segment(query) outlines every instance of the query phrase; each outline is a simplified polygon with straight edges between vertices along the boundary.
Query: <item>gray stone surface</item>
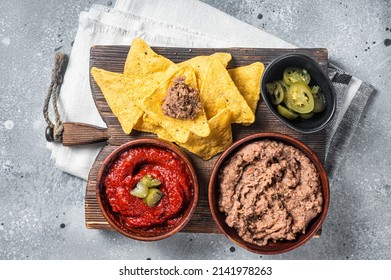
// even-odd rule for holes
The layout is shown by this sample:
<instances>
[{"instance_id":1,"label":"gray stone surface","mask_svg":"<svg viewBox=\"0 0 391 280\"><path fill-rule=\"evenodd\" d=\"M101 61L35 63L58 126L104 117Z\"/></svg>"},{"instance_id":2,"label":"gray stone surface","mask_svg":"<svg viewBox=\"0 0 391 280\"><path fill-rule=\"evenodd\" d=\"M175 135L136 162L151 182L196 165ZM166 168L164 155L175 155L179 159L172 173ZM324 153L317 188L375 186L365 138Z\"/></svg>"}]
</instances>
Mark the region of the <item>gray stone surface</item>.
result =
<instances>
[{"instance_id":1,"label":"gray stone surface","mask_svg":"<svg viewBox=\"0 0 391 280\"><path fill-rule=\"evenodd\" d=\"M0 4L0 259L241 259L391 259L391 175L391 146L389 142L391 135L390 113L391 109L391 70L391 46L386 46L385 39L391 39L391 2L383 0L337 1L318 1L304 0L297 1L267 0L219 1L209 0L205 2L233 16L302 47L325 47L329 49L330 58L337 64L356 76L374 85L379 90L370 103L353 139L349 152L331 189L331 205L321 238L312 240L302 247L292 252L276 256L261 256L253 254L235 246L222 235L192 234L181 233L171 238L153 243L145 243L130 240L114 232L87 230L84 224L84 202L85 182L55 169L45 145L44 133L45 125L42 115L42 104L49 82L54 53L57 48L69 54L76 31L79 12L89 8L93 3L106 4L112 1L44 1L2 0Z\"/></svg>"}]
</instances>

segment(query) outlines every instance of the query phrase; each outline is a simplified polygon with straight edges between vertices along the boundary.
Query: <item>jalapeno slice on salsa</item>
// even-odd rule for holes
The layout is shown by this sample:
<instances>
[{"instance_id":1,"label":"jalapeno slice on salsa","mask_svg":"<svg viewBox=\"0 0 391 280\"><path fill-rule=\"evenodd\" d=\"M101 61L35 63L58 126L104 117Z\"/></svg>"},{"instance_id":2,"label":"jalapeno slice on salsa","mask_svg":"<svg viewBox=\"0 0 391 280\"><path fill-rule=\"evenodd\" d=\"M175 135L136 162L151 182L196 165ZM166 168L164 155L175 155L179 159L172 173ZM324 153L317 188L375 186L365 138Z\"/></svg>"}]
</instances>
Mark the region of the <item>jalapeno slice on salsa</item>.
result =
<instances>
[{"instance_id":1,"label":"jalapeno slice on salsa","mask_svg":"<svg viewBox=\"0 0 391 280\"><path fill-rule=\"evenodd\" d=\"M310 113L314 108L314 98L310 88L305 84L303 83L295 83L290 86L288 91L287 94L287 100L292 109L298 113Z\"/></svg>"},{"instance_id":2,"label":"jalapeno slice on salsa","mask_svg":"<svg viewBox=\"0 0 391 280\"><path fill-rule=\"evenodd\" d=\"M143 199L144 203L150 207L154 207L161 199L163 195L163 193L159 190L155 188L151 188L153 189L150 189L147 196Z\"/></svg>"},{"instance_id":3,"label":"jalapeno slice on salsa","mask_svg":"<svg viewBox=\"0 0 391 280\"><path fill-rule=\"evenodd\" d=\"M155 187L159 187L162 183L157 179L148 174L142 178L130 192L130 194L136 197L141 198L143 199L144 203L151 207L155 206L159 200L160 200L163 195L163 193Z\"/></svg>"},{"instance_id":4,"label":"jalapeno slice on salsa","mask_svg":"<svg viewBox=\"0 0 391 280\"><path fill-rule=\"evenodd\" d=\"M158 179L152 177L152 176L148 174L144 176L140 181L142 184L149 188L154 187L156 187L162 184L161 183Z\"/></svg>"},{"instance_id":5,"label":"jalapeno slice on salsa","mask_svg":"<svg viewBox=\"0 0 391 280\"><path fill-rule=\"evenodd\" d=\"M303 69L296 67L289 67L285 69L283 75L283 80L287 85L291 85L298 82L303 83L307 85L310 83L310 76L308 72L304 69Z\"/></svg>"},{"instance_id":6,"label":"jalapeno slice on salsa","mask_svg":"<svg viewBox=\"0 0 391 280\"><path fill-rule=\"evenodd\" d=\"M131 190L130 193L132 195L140 198L144 198L148 195L148 191L149 191L148 187L144 185L141 181L139 181L136 186L136 187Z\"/></svg>"}]
</instances>

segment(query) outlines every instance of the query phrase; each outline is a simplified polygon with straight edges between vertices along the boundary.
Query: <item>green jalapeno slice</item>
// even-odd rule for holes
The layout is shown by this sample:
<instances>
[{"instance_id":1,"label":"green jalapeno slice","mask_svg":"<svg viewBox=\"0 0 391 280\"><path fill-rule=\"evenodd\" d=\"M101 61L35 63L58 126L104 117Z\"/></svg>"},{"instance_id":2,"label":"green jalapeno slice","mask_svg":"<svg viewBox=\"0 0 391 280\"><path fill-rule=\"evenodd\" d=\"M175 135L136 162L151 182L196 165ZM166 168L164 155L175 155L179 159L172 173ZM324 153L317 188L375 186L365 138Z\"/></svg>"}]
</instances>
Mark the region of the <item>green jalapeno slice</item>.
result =
<instances>
[{"instance_id":1,"label":"green jalapeno slice","mask_svg":"<svg viewBox=\"0 0 391 280\"><path fill-rule=\"evenodd\" d=\"M303 83L307 85L310 83L310 78L311 80L309 73L304 69L303 69L296 67L289 67L285 69L283 73L283 80L287 85L291 85L298 82Z\"/></svg>"},{"instance_id":2,"label":"green jalapeno slice","mask_svg":"<svg viewBox=\"0 0 391 280\"><path fill-rule=\"evenodd\" d=\"M294 111L298 113L309 113L313 111L314 107L314 98L310 88L306 84L302 83L295 83L290 86L288 91L287 94L287 102L289 103L289 107Z\"/></svg>"}]
</instances>

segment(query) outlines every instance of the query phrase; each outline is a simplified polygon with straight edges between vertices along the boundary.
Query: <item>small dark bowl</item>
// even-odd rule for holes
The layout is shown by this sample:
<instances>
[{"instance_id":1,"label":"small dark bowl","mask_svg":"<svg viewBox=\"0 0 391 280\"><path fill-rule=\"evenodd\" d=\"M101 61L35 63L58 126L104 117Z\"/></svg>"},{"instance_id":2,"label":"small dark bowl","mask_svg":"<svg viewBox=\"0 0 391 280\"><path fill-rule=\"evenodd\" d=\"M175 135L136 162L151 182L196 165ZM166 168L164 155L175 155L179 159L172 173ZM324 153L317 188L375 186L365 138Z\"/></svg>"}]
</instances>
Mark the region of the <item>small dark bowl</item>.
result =
<instances>
[{"instance_id":1,"label":"small dark bowl","mask_svg":"<svg viewBox=\"0 0 391 280\"><path fill-rule=\"evenodd\" d=\"M236 142L225 151L216 162L209 182L208 195L210 209L213 217L220 230L233 242L239 246L252 252L260 254L274 254L285 253L301 246L311 239L320 229L326 217L329 208L330 196L329 186L327 174L321 162L315 154L302 142L292 137L277 133L258 133L246 137ZM307 225L305 234L299 234L294 241L285 241L269 242L266 246L261 246L244 241L238 234L235 228L229 227L225 221L226 215L219 210L218 201L219 194L218 177L220 170L224 165L227 159L231 157L240 148L252 142L265 139L274 140L297 148L307 156L315 166L318 172L321 185L321 190L323 197L323 211Z\"/></svg>"},{"instance_id":2,"label":"small dark bowl","mask_svg":"<svg viewBox=\"0 0 391 280\"><path fill-rule=\"evenodd\" d=\"M315 60L303 54L292 53L290 54L286 54L278 57L269 64L266 68L262 78L261 89L262 97L266 105L275 116L282 122L291 128L302 133L313 133L322 130L332 118L334 114L336 106L336 100L335 89L327 75L323 71ZM319 86L323 93L326 103L326 107L324 111L320 113L316 113L312 118L305 120L298 118L291 120L286 119L277 112L277 106L272 104L271 97L266 90L266 84L278 80L282 80L284 69L288 67L296 67L294 66L306 69L309 73L311 77L310 85L315 85Z\"/></svg>"},{"instance_id":3,"label":"small dark bowl","mask_svg":"<svg viewBox=\"0 0 391 280\"><path fill-rule=\"evenodd\" d=\"M171 143L161 140L153 138L143 138L141 139L133 140L122 145L109 154L102 164L102 165L99 171L96 186L96 194L100 210L110 225L118 232L130 238L143 241L157 241L169 237L178 232L188 223L197 205L199 193L199 187L197 177L194 169L190 161L180 148ZM120 217L117 213L113 212L106 195L104 183L105 176L113 162L117 159L120 154L136 147L156 147L165 149L174 153L184 162L187 167L193 182L193 195L191 200L183 210L182 215L177 221L175 225L169 228L162 228L158 226L149 229L124 227L119 221Z\"/></svg>"}]
</instances>

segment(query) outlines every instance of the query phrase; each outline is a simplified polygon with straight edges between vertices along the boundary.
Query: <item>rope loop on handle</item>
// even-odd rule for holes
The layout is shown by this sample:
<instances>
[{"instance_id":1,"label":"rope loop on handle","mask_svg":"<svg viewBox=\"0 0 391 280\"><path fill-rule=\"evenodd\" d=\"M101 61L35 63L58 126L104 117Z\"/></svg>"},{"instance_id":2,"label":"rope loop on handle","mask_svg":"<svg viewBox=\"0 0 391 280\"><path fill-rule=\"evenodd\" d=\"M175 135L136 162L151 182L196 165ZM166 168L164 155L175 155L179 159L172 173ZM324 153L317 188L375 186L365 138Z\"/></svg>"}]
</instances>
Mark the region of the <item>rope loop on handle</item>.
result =
<instances>
[{"instance_id":1,"label":"rope loop on handle","mask_svg":"<svg viewBox=\"0 0 391 280\"><path fill-rule=\"evenodd\" d=\"M57 103L57 97L60 91L61 85L63 81L63 75L64 75L68 60L67 56L64 53L58 52L55 55L55 63L54 67L52 71L51 81L44 103L43 112L44 118L47 124L48 125L46 129L45 134L47 141L52 142L60 142L62 137L63 127L58 110ZM51 120L49 116L49 103L52 98L52 103L54 115L54 124Z\"/></svg>"}]
</instances>

